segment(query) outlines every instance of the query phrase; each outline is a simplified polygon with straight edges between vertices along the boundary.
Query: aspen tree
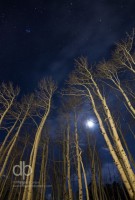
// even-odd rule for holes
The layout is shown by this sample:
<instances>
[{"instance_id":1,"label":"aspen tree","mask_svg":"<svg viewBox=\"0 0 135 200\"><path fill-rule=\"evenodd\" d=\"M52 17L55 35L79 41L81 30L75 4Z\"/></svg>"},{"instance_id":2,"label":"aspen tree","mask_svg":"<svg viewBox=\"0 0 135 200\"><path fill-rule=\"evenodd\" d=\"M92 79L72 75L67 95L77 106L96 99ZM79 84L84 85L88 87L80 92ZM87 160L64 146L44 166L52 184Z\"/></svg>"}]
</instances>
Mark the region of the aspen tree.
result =
<instances>
[{"instance_id":1,"label":"aspen tree","mask_svg":"<svg viewBox=\"0 0 135 200\"><path fill-rule=\"evenodd\" d=\"M36 107L39 109L37 114L41 120L36 132L34 143L32 149L30 156L29 165L31 166L32 170L32 172L29 177L27 175L26 184L28 184L28 188L25 187L24 193L23 196L23 200L32 200L33 190L33 185L35 168L37 153L40 140L41 134L48 116L50 112L52 97L56 89L56 86L54 82L50 79L44 79L40 81L39 86L39 90L36 91L36 98L37 96L36 103Z\"/></svg>"},{"instance_id":2,"label":"aspen tree","mask_svg":"<svg viewBox=\"0 0 135 200\"><path fill-rule=\"evenodd\" d=\"M69 200L73 200L72 193L71 178L71 169L70 154L70 128L69 121L67 121L67 134L66 147L67 151L66 152L67 168L67 174L68 188L68 192Z\"/></svg>"},{"instance_id":3,"label":"aspen tree","mask_svg":"<svg viewBox=\"0 0 135 200\"><path fill-rule=\"evenodd\" d=\"M21 142L23 146L23 147L20 158L19 159L21 162L24 155L26 158L25 152L27 149L28 147L29 149L30 143L30 135L26 132L25 136L20 138L19 136L20 143ZM20 188L18 188L19 192L18 190L18 200L21 200L22 199L21 194L22 196L22 190L23 190L21 185L20 183ZM20 181L23 181L23 177L22 178L21 176Z\"/></svg>"},{"instance_id":4,"label":"aspen tree","mask_svg":"<svg viewBox=\"0 0 135 200\"><path fill-rule=\"evenodd\" d=\"M95 153L96 149L96 145L95 143L93 149L89 147L88 151L89 149L89 154L91 161L91 175L92 189L92 195L95 200L99 199L98 198L97 184L96 177L96 165L95 167L96 163Z\"/></svg>"},{"instance_id":5,"label":"aspen tree","mask_svg":"<svg viewBox=\"0 0 135 200\"><path fill-rule=\"evenodd\" d=\"M13 116L10 116L14 119L12 119L13 123L11 124L14 124L9 127L4 127L3 130L6 130L7 134L5 138L4 139L4 140L1 145L0 148L0 154L3 154L3 149L4 149L7 142L11 134L14 130L19 120L21 114L19 112L19 114L15 112L14 111L14 114L12 110Z\"/></svg>"},{"instance_id":6,"label":"aspen tree","mask_svg":"<svg viewBox=\"0 0 135 200\"><path fill-rule=\"evenodd\" d=\"M8 197L9 200L12 199L12 200L16 199L17 196L18 198L18 200L20 199L20 198L21 182L20 183L20 185L19 185L19 181L21 181L22 181L19 177L18 179L18 175L17 177L16 175L14 179L11 178L11 180L13 184L11 184L11 187ZM22 158L26 149L28 142L29 138L30 137L26 135L25 138L19 138L17 139L23 141L23 146L24 144L23 150L22 148L18 148L18 146L17 144L14 151L16 152L13 154L13 158L15 153L15 156L17 151L17 153L19 158L15 160L14 164L16 164L16 162L21 161L22 161ZM18 180L18 186L16 188L16 184ZM12 174L13 172L13 165L12 167ZM20 141L18 141L18 142L20 146ZM19 189L19 186L20 186L20 191ZM14 180L14 184L13 182Z\"/></svg>"},{"instance_id":7,"label":"aspen tree","mask_svg":"<svg viewBox=\"0 0 135 200\"><path fill-rule=\"evenodd\" d=\"M2 183L0 185L1 185L0 190L0 199L2 199L0 200L5 199L5 194L4 196L6 183L8 186L8 182L10 178L12 171L13 165L15 160L18 155L16 152L16 155L14 155L10 163L10 166L8 167L8 171L6 175L4 180L0 182ZM10 191L11 193L11 189L10 187Z\"/></svg>"},{"instance_id":8,"label":"aspen tree","mask_svg":"<svg viewBox=\"0 0 135 200\"><path fill-rule=\"evenodd\" d=\"M42 172L43 176L42 174L42 184L43 184L41 196L42 198L40 199L44 200L45 198L46 186L47 172L47 168L48 154L48 150L49 140L50 139L46 138L46 147L45 145L46 149L45 147L45 152L43 152L43 157L44 155L42 163L43 162L44 162L44 166Z\"/></svg>"},{"instance_id":9,"label":"aspen tree","mask_svg":"<svg viewBox=\"0 0 135 200\"><path fill-rule=\"evenodd\" d=\"M8 83L2 83L0 87L0 125L1 125L6 115L9 111L11 107L12 106L15 99L18 95L20 91L20 89L18 87L14 88L12 83L10 82Z\"/></svg>"},{"instance_id":10,"label":"aspen tree","mask_svg":"<svg viewBox=\"0 0 135 200\"><path fill-rule=\"evenodd\" d=\"M71 183L71 165L70 150L70 139L71 141L70 134L71 130L69 129L71 128L70 125L70 113L72 109L72 102L70 101L64 101L63 99L62 110L60 114L65 121L66 125L65 123L65 132L64 136L65 144L66 147L64 148L66 149L65 152L66 163L67 175L68 192L68 198L69 200L73 200L72 186Z\"/></svg>"},{"instance_id":11,"label":"aspen tree","mask_svg":"<svg viewBox=\"0 0 135 200\"><path fill-rule=\"evenodd\" d=\"M18 104L18 109L20 114L21 112L22 117L21 117L16 133L15 132L14 136L12 140L11 147L10 145L6 155L4 162L1 168L0 174L0 178L2 176L6 167L8 160L15 145L18 138L18 136L30 112L32 106L33 98L33 94L32 96L26 97L23 98L23 100L22 104Z\"/></svg>"},{"instance_id":12,"label":"aspen tree","mask_svg":"<svg viewBox=\"0 0 135 200\"><path fill-rule=\"evenodd\" d=\"M83 200L83 194L82 187L82 183L81 168L81 154L79 146L78 134L77 123L77 118L76 111L74 111L74 121L75 135L75 146L76 150L77 164L77 168L78 180L79 194L78 198L79 200Z\"/></svg>"},{"instance_id":13,"label":"aspen tree","mask_svg":"<svg viewBox=\"0 0 135 200\"><path fill-rule=\"evenodd\" d=\"M81 150L79 146L78 129L78 117L77 110L79 106L81 103L81 99L79 98L74 97L69 99L66 105L67 107L70 112L73 112L73 116L74 116L73 120L74 124L74 132L75 140L74 138L75 146L76 158L77 164L77 168L78 185L79 194L78 199L81 200L83 199L82 181L82 169L81 167L83 167L83 163L81 164L82 161L81 156ZM83 170L84 173L86 171L84 170ZM85 177L85 174L84 175Z\"/></svg>"},{"instance_id":14,"label":"aspen tree","mask_svg":"<svg viewBox=\"0 0 135 200\"><path fill-rule=\"evenodd\" d=\"M88 185L86 172L84 166L81 155L80 158L80 160L83 173L85 186L86 192L86 200L90 200L89 195ZM81 151L80 154L82 153Z\"/></svg>"},{"instance_id":15,"label":"aspen tree","mask_svg":"<svg viewBox=\"0 0 135 200\"><path fill-rule=\"evenodd\" d=\"M122 89L120 78L119 80L118 70L114 63L110 61L106 62L105 61L103 62L97 66L98 73L99 77L103 79L107 79L111 81L116 87L122 95L124 97L126 104L126 106L128 110L135 119L135 109L132 104L129 98L123 88Z\"/></svg>"},{"instance_id":16,"label":"aspen tree","mask_svg":"<svg viewBox=\"0 0 135 200\"><path fill-rule=\"evenodd\" d=\"M63 184L63 198L65 198L67 194L66 184L67 174L67 169L66 154L66 150L67 152L66 145L66 134L64 130L64 137L62 142L62 146L63 158L63 174L62 172L63 176L63 182L62 180Z\"/></svg>"},{"instance_id":17,"label":"aspen tree","mask_svg":"<svg viewBox=\"0 0 135 200\"><path fill-rule=\"evenodd\" d=\"M123 40L116 44L116 48L114 52L113 53L113 60L115 63L117 68L120 69L124 68L127 69L134 74L135 74L135 52L134 47L135 41L134 39L135 35L135 31L133 28L133 32L132 30L131 34L127 34L127 37Z\"/></svg>"},{"instance_id":18,"label":"aspen tree","mask_svg":"<svg viewBox=\"0 0 135 200\"><path fill-rule=\"evenodd\" d=\"M48 153L48 149L49 139L47 136L44 140L43 138L43 143L40 144L43 146L42 150L42 154L41 167L40 172L39 183L40 185L37 192L36 200L43 200L45 199L46 185L47 171L47 167Z\"/></svg>"}]
</instances>

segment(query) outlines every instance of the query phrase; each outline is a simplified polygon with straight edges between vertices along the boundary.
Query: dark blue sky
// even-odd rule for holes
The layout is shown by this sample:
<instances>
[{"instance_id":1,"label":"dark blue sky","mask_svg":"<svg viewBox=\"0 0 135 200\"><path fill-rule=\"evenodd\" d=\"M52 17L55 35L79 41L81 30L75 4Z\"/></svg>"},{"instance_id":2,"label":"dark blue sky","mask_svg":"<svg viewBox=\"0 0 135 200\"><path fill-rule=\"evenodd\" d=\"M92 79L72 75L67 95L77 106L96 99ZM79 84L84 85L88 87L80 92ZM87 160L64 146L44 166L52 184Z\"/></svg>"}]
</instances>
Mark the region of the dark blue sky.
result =
<instances>
[{"instance_id":1,"label":"dark blue sky","mask_svg":"<svg viewBox=\"0 0 135 200\"><path fill-rule=\"evenodd\" d=\"M19 1L15 0L4 0L0 2L0 80L4 81L8 80L12 81L16 84L20 85L23 91L32 90L37 84L37 82L44 76L51 75L61 86L67 77L69 72L73 69L74 59L82 55L88 57L90 62L97 62L104 57L108 57L110 54L115 42L124 37L126 31L130 32L134 26L135 28L135 11L134 13L135 4L135 0L97 0L99 1L91 0L76 0L72 1L58 0L50 0L46 1L36 0Z\"/></svg>"}]
</instances>

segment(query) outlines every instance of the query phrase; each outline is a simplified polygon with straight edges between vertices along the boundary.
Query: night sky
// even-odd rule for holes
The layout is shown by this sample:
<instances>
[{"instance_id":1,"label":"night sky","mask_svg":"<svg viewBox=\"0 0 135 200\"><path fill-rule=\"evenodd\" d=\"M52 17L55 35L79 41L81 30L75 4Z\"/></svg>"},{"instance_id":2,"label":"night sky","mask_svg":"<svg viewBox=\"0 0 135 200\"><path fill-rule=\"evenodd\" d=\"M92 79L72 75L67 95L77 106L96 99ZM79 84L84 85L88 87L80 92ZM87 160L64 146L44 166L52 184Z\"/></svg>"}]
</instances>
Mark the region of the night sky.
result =
<instances>
[{"instance_id":1,"label":"night sky","mask_svg":"<svg viewBox=\"0 0 135 200\"><path fill-rule=\"evenodd\" d=\"M135 0L99 0L95 1L89 0L77 0L71 1L59 0L55 1L51 0L46 1L36 0L19 1L15 0L4 0L0 2L0 81L13 81L13 83L18 84L24 92L30 91L34 89L41 78L45 76L52 76L59 86L61 87L74 65L74 60L80 56L87 56L90 62L93 63L97 62L103 58L108 58L114 46L115 42L119 41L123 36L124 38L126 32L130 32L135 25L135 11L134 13L135 4Z\"/></svg>"}]
</instances>

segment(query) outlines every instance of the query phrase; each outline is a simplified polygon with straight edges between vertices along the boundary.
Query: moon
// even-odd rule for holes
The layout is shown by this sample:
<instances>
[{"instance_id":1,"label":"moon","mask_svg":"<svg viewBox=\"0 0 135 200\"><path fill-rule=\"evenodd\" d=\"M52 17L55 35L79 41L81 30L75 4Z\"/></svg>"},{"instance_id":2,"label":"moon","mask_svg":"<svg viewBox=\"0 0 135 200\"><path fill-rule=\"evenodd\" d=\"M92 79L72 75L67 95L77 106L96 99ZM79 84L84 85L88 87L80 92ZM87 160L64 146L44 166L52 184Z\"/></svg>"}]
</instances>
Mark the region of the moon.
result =
<instances>
[{"instance_id":1,"label":"moon","mask_svg":"<svg viewBox=\"0 0 135 200\"><path fill-rule=\"evenodd\" d=\"M94 127L95 125L95 123L91 120L87 120L86 122L86 126L90 128Z\"/></svg>"}]
</instances>

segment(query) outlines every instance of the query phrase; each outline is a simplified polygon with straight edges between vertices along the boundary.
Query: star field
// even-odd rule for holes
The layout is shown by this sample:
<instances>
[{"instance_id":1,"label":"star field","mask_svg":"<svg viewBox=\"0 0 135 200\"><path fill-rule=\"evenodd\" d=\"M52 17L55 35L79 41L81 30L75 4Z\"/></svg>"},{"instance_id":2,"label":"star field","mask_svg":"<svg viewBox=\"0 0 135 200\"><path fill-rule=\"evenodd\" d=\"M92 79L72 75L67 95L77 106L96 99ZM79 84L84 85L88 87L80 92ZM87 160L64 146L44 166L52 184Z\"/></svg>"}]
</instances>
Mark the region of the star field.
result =
<instances>
[{"instance_id":1,"label":"star field","mask_svg":"<svg viewBox=\"0 0 135 200\"><path fill-rule=\"evenodd\" d=\"M72 70L74 63L74 59L82 55L87 56L90 62L94 63L109 55L113 47L115 42L124 37L125 33L131 30L135 24L133 19L135 18L134 9L135 2L132 0L114 1L101 0L103 1L89 1L87 0L83 1L79 0L75 1L25 1L21 2L15 1L1 1L0 6L0 35L1 39L0 44L0 64L1 72L0 77L1 81L10 80L19 85L25 90L31 90L43 76L50 75L61 85L62 85L68 74Z\"/></svg>"}]
</instances>

